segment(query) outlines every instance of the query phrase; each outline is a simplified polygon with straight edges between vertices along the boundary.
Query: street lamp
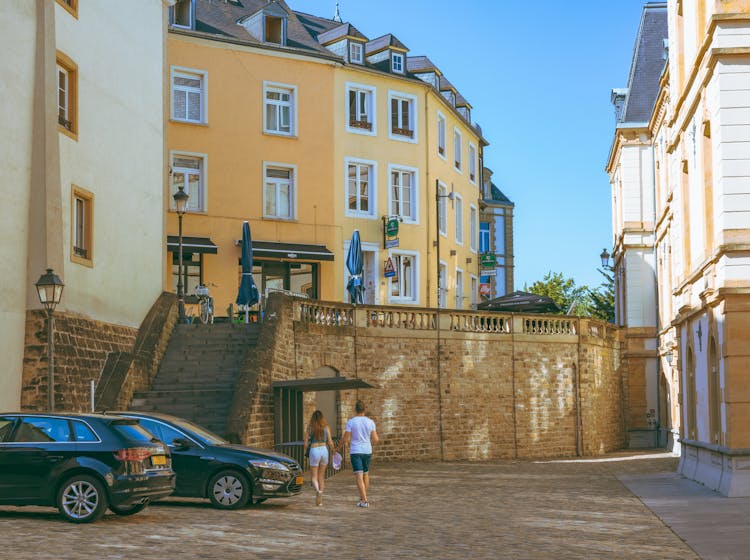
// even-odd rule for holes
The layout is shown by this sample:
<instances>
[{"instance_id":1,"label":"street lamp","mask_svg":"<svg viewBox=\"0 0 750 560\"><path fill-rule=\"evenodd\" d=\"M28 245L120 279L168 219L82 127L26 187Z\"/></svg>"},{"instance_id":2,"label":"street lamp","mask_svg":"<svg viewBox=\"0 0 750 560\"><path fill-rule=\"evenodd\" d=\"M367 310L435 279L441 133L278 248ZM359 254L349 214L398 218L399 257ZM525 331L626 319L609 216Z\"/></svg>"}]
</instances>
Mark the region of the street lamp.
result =
<instances>
[{"instance_id":1,"label":"street lamp","mask_svg":"<svg viewBox=\"0 0 750 560\"><path fill-rule=\"evenodd\" d=\"M184 190L184 186L180 185L177 192L173 196L178 217L178 281L177 286L178 308L178 323L185 323L185 309L183 283L183 237L182 220L187 208L187 204L189 196Z\"/></svg>"},{"instance_id":2,"label":"street lamp","mask_svg":"<svg viewBox=\"0 0 750 560\"><path fill-rule=\"evenodd\" d=\"M441 198L447 198L452 201L455 199L455 195L454 190L447 194L440 194L440 184L438 180L436 180L436 239L437 282L436 280L437 288L437 296L436 309L440 308L441 291L440 272L440 218Z\"/></svg>"},{"instance_id":3,"label":"street lamp","mask_svg":"<svg viewBox=\"0 0 750 560\"><path fill-rule=\"evenodd\" d=\"M609 263L610 258L610 254L605 247L600 255L602 266L602 267L607 268L611 268L610 264Z\"/></svg>"},{"instance_id":4,"label":"street lamp","mask_svg":"<svg viewBox=\"0 0 750 560\"><path fill-rule=\"evenodd\" d=\"M60 302L64 284L51 268L48 268L35 284L40 302L47 311L48 325L48 404L49 412L54 412L55 405L54 386L54 345L53 314L56 306Z\"/></svg>"}]
</instances>

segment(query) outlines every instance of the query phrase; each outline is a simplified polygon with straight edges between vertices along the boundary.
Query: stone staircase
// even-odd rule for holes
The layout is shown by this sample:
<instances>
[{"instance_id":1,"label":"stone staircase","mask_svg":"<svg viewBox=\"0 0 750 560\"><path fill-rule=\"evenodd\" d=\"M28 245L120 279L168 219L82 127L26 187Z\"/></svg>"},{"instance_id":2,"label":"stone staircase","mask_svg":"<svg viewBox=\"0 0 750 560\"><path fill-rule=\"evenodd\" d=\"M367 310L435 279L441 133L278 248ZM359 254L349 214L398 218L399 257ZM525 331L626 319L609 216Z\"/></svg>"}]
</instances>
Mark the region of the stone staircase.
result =
<instances>
[{"instance_id":1,"label":"stone staircase","mask_svg":"<svg viewBox=\"0 0 750 560\"><path fill-rule=\"evenodd\" d=\"M197 324L187 325L177 325L169 341L165 355L149 391L134 394L130 409L145 412L150 411L170 414L191 420L220 435L226 432L227 420L240 371L249 350L255 347L260 333L260 325L256 323L244 324L217 323L210 325Z\"/></svg>"}]
</instances>

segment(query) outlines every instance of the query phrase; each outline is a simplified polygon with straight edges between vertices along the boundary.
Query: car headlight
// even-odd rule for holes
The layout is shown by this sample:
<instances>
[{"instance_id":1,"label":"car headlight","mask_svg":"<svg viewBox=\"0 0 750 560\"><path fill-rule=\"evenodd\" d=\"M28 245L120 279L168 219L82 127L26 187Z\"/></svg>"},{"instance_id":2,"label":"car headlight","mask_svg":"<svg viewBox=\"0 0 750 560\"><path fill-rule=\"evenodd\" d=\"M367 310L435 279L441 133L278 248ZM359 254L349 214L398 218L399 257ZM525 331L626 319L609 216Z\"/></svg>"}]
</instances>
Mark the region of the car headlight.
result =
<instances>
[{"instance_id":1,"label":"car headlight","mask_svg":"<svg viewBox=\"0 0 750 560\"><path fill-rule=\"evenodd\" d=\"M282 471L289 472L289 468L285 465L277 461L269 459L254 459L249 461L250 464L257 468Z\"/></svg>"}]
</instances>

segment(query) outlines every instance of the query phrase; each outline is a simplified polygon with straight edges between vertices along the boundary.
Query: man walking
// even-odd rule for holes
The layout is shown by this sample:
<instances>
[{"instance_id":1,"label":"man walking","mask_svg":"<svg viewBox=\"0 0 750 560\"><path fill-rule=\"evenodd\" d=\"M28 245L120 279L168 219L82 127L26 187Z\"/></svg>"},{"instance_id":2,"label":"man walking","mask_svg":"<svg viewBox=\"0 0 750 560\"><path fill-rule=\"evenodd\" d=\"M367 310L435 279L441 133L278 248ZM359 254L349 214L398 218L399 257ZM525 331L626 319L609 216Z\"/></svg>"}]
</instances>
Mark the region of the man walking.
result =
<instances>
[{"instance_id":1,"label":"man walking","mask_svg":"<svg viewBox=\"0 0 750 560\"><path fill-rule=\"evenodd\" d=\"M372 444L379 444L379 439L374 421L365 415L366 409L363 401L357 400L355 407L356 415L347 421L344 436L340 444L340 449L344 449L348 442L350 446L350 458L358 489L360 498L356 506L365 508L369 507L367 492L369 485L369 469L372 453Z\"/></svg>"}]
</instances>

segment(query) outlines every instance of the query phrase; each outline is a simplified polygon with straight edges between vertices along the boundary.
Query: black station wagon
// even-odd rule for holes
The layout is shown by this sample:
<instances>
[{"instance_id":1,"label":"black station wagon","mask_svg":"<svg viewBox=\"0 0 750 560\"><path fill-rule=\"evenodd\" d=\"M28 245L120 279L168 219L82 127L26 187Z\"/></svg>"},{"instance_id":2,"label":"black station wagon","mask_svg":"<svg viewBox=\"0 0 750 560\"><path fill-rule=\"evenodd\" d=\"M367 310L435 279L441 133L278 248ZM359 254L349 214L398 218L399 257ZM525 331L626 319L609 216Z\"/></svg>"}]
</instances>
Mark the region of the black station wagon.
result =
<instances>
[{"instance_id":1,"label":"black station wagon","mask_svg":"<svg viewBox=\"0 0 750 560\"><path fill-rule=\"evenodd\" d=\"M301 492L303 481L302 469L298 463L289 456L271 451L232 444L192 422L165 414L134 412L117 412L112 414L126 415L136 419L157 438L170 446L173 465L177 478L174 496L208 498L215 507L223 509L234 509L242 507L248 503L259 503L271 498L292 496Z\"/></svg>"},{"instance_id":2,"label":"black station wagon","mask_svg":"<svg viewBox=\"0 0 750 560\"><path fill-rule=\"evenodd\" d=\"M130 515L141 511L151 500L167 496L173 492L175 479L168 447L157 440L134 419L99 414L39 413L0 413L0 504L21 506L26 505L55 506L67 520L77 523L85 523L97 520L109 509L117 515Z\"/></svg>"}]
</instances>

